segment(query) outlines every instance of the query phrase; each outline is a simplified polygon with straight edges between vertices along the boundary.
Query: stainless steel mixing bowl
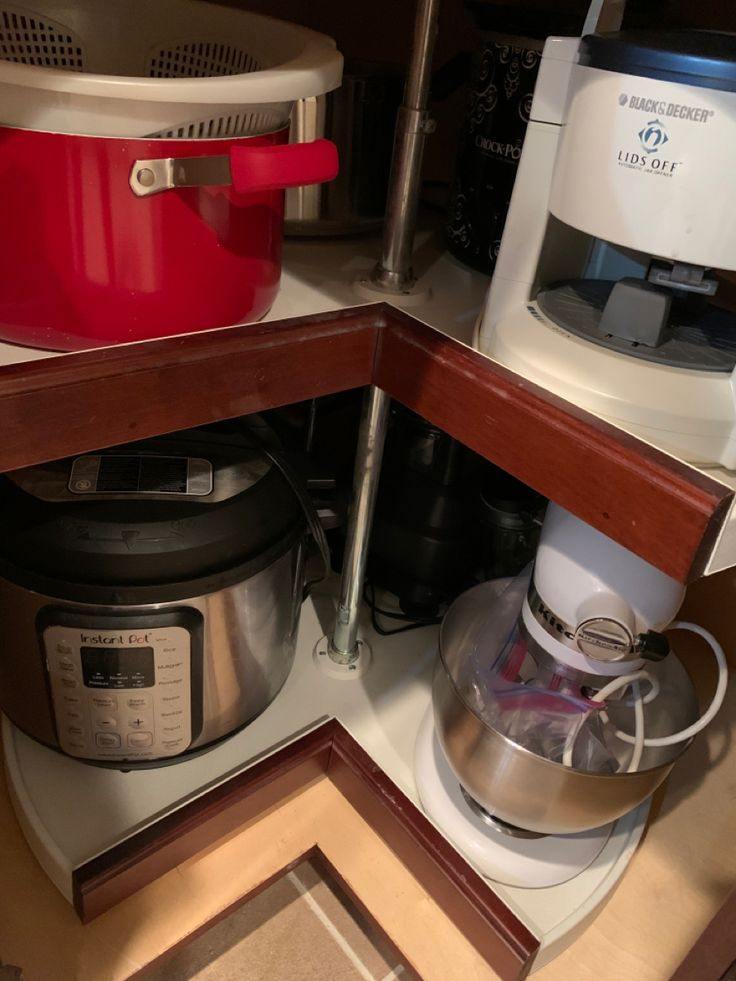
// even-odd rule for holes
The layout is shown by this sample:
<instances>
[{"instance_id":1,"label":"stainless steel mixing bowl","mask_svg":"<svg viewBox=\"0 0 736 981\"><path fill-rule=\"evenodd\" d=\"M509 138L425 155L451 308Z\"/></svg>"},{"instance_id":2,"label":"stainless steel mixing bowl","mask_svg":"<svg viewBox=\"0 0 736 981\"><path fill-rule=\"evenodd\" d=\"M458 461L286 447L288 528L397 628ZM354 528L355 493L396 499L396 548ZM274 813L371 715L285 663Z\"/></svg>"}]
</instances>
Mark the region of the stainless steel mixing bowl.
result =
<instances>
[{"instance_id":1,"label":"stainless steel mixing bowl","mask_svg":"<svg viewBox=\"0 0 736 981\"><path fill-rule=\"evenodd\" d=\"M498 732L474 710L463 684L469 656L472 647L480 651L499 588L496 581L475 587L457 599L445 617L440 634L440 653L433 680L433 702L436 730L445 755L460 784L489 813L510 824L536 832L550 834L568 834L595 828L613 821L646 799L664 780L688 743L662 748L647 748L642 758L642 768L636 772L607 774L584 772L538 756ZM660 681L666 710L647 724L647 736L659 736L685 728L698 718L697 702L688 674L672 653L664 661L646 666Z\"/></svg>"}]
</instances>

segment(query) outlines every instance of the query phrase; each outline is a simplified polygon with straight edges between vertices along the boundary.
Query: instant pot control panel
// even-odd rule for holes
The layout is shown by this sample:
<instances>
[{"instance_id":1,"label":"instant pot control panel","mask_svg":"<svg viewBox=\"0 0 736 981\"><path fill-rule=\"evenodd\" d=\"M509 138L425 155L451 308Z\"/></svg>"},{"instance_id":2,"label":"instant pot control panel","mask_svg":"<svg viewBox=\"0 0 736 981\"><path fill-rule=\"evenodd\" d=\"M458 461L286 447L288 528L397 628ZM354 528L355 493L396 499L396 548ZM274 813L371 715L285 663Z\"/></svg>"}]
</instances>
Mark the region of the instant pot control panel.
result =
<instances>
[{"instance_id":1,"label":"instant pot control panel","mask_svg":"<svg viewBox=\"0 0 736 981\"><path fill-rule=\"evenodd\" d=\"M176 756L185 751L202 729L202 617L196 610L185 608L154 614L92 617L69 610L46 607L38 616L38 631L47 669L59 746L66 754L90 760L142 762Z\"/></svg>"}]
</instances>

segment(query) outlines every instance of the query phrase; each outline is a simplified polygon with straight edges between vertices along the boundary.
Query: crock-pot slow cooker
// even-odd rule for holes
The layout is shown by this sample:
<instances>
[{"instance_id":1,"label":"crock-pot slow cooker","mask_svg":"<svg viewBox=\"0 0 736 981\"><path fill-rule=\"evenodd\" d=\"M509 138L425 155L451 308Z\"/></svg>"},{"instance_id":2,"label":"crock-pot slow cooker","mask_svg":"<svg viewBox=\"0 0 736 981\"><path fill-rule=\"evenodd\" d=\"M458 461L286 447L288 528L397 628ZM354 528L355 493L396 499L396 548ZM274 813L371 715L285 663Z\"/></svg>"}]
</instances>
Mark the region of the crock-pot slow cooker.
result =
<instances>
[{"instance_id":1,"label":"crock-pot slow cooker","mask_svg":"<svg viewBox=\"0 0 736 981\"><path fill-rule=\"evenodd\" d=\"M300 504L280 470L243 435L208 431L189 432L25 469L0 478L0 707L21 730L43 743L82 760L130 768L173 761L207 747L243 727L271 702L288 676L293 661L296 629L301 602L305 522Z\"/></svg>"}]
</instances>

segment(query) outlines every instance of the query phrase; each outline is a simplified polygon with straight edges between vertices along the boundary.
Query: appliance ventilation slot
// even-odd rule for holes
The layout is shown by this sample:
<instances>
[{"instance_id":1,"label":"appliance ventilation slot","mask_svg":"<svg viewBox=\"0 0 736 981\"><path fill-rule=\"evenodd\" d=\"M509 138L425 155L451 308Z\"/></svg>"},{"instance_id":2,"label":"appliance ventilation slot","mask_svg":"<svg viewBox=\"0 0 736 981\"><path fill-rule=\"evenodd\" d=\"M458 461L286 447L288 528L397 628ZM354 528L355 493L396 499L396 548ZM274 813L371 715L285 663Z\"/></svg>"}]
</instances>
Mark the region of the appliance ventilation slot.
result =
<instances>
[{"instance_id":1,"label":"appliance ventilation slot","mask_svg":"<svg viewBox=\"0 0 736 981\"><path fill-rule=\"evenodd\" d=\"M194 122L169 130L148 134L148 138L179 139L197 139L237 137L237 136L268 132L283 126L283 121L277 113L266 111L237 113Z\"/></svg>"},{"instance_id":2,"label":"appliance ventilation slot","mask_svg":"<svg viewBox=\"0 0 736 981\"><path fill-rule=\"evenodd\" d=\"M161 78L209 77L243 74L260 70L261 66L254 58L246 52L227 44L212 42L188 42L165 48L161 48L150 56L148 73L150 77Z\"/></svg>"},{"instance_id":3,"label":"appliance ventilation slot","mask_svg":"<svg viewBox=\"0 0 736 981\"><path fill-rule=\"evenodd\" d=\"M62 25L45 18L41 20L38 16L21 10L0 9L0 60L29 65L61 68L67 70L84 71L84 50L72 32Z\"/></svg>"}]
</instances>

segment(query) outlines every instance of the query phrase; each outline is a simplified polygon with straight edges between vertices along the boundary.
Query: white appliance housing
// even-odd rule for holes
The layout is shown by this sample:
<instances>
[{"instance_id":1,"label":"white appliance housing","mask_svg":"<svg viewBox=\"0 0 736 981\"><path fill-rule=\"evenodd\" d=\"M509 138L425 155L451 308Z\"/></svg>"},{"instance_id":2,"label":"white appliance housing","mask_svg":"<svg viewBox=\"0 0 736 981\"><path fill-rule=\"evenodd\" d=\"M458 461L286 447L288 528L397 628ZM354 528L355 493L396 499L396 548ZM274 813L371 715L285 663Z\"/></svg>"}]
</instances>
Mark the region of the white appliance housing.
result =
<instances>
[{"instance_id":1,"label":"white appliance housing","mask_svg":"<svg viewBox=\"0 0 736 981\"><path fill-rule=\"evenodd\" d=\"M736 270L736 231L729 199L736 148L736 92L692 84L578 64L584 42L577 38L551 38L546 42L525 142L494 276L474 342L479 350L527 378L690 463L736 468L736 422L735 371L691 368L645 360L589 342L549 319L536 302L541 287L573 277L620 279L628 274L644 279L651 256L696 266Z\"/></svg>"},{"instance_id":2,"label":"white appliance housing","mask_svg":"<svg viewBox=\"0 0 736 981\"><path fill-rule=\"evenodd\" d=\"M683 585L559 506L549 502L535 559L533 582L522 606L522 620L532 638L557 661L577 670L595 675L613 677L635 671L644 666L646 657L637 655L637 641L644 638L649 631L662 631L674 619L686 593Z\"/></svg>"}]
</instances>

